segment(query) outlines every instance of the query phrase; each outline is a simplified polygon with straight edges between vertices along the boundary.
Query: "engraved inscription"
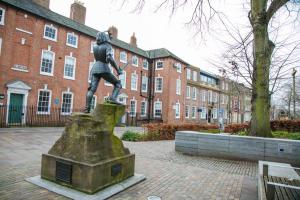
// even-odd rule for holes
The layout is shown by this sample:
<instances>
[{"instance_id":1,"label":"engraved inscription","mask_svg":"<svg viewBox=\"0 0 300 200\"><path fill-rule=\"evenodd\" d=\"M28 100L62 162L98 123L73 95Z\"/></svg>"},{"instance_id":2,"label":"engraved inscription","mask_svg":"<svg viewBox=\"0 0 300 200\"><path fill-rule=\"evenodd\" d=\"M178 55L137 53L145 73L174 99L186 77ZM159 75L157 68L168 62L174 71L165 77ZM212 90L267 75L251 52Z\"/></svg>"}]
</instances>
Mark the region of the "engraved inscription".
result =
<instances>
[{"instance_id":1,"label":"engraved inscription","mask_svg":"<svg viewBox=\"0 0 300 200\"><path fill-rule=\"evenodd\" d=\"M111 176L115 176L119 174L120 172L121 174L122 168L122 164L118 163L114 165L111 167Z\"/></svg>"},{"instance_id":2,"label":"engraved inscription","mask_svg":"<svg viewBox=\"0 0 300 200\"><path fill-rule=\"evenodd\" d=\"M68 163L59 161L56 161L56 180L68 183L72 183L72 165Z\"/></svg>"}]
</instances>

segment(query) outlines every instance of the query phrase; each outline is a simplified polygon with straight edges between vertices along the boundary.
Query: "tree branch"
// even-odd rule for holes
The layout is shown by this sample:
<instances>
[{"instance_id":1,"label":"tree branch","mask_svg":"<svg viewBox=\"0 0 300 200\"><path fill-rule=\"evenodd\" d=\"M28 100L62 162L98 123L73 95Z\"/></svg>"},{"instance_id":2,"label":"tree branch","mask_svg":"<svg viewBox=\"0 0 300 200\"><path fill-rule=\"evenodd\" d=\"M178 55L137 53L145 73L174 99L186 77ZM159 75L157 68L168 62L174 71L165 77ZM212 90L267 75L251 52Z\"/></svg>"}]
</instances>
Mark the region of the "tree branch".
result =
<instances>
[{"instance_id":1,"label":"tree branch","mask_svg":"<svg viewBox=\"0 0 300 200\"><path fill-rule=\"evenodd\" d=\"M289 1L290 0L273 0L270 5L267 11L267 18L266 16L267 23L268 23L275 13Z\"/></svg>"}]
</instances>

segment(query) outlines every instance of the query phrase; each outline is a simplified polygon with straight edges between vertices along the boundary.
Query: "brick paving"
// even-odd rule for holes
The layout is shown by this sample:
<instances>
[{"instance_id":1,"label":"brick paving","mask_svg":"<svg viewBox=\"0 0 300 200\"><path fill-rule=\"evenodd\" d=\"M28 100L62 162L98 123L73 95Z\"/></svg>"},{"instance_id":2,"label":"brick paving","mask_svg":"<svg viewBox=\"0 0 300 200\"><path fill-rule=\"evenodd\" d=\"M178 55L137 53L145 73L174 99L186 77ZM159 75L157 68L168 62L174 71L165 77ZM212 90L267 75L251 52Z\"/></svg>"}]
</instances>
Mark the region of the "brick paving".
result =
<instances>
[{"instance_id":1,"label":"brick paving","mask_svg":"<svg viewBox=\"0 0 300 200\"><path fill-rule=\"evenodd\" d=\"M174 151L174 141L159 141L157 142L124 142L124 145L128 147L130 151L136 154L136 173L146 174L147 180L128 189L110 198L116 200L146 200L148 196L154 195L159 196L164 200L235 200L239 199L244 200L251 200L257 199L257 162L237 161L204 157L194 157L180 154ZM25 181L24 179L33 176L39 175L41 154L47 151L61 135L63 128L13 128L9 129L0 129L0 199L68 199L66 198L41 188ZM139 132L144 130L137 128L116 128L115 132L119 137L125 130L132 129Z\"/></svg>"}]
</instances>

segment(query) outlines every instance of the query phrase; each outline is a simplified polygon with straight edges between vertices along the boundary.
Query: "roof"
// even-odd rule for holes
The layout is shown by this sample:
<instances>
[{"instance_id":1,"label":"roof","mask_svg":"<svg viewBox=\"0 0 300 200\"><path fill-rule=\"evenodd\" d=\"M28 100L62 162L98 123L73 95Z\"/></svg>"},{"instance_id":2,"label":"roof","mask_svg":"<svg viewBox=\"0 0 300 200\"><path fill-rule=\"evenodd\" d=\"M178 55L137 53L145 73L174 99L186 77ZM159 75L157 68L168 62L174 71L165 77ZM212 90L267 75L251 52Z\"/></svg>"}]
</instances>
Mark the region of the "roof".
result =
<instances>
[{"instance_id":1,"label":"roof","mask_svg":"<svg viewBox=\"0 0 300 200\"><path fill-rule=\"evenodd\" d=\"M217 75L211 73L201 70L200 69L200 74L203 74L210 77L215 79L219 79Z\"/></svg>"},{"instance_id":2,"label":"roof","mask_svg":"<svg viewBox=\"0 0 300 200\"><path fill-rule=\"evenodd\" d=\"M151 59L156 58L168 57L172 57L178 60L179 61L184 62L182 63L189 64L183 60L165 48L159 48L161 49L156 49L147 51L149 55L149 56Z\"/></svg>"},{"instance_id":3,"label":"roof","mask_svg":"<svg viewBox=\"0 0 300 200\"><path fill-rule=\"evenodd\" d=\"M40 17L54 22L60 25L64 26L82 33L95 38L97 33L99 31L83 24L77 22L69 18L52 11L39 5L35 3L31 0L0 0L2 2L10 5L18 9L23 10ZM172 57L184 63L189 64L184 61L168 50L164 48L147 51L131 45L127 43L116 38L111 41L111 44L118 47L129 51L141 56L149 58L155 58Z\"/></svg>"}]
</instances>

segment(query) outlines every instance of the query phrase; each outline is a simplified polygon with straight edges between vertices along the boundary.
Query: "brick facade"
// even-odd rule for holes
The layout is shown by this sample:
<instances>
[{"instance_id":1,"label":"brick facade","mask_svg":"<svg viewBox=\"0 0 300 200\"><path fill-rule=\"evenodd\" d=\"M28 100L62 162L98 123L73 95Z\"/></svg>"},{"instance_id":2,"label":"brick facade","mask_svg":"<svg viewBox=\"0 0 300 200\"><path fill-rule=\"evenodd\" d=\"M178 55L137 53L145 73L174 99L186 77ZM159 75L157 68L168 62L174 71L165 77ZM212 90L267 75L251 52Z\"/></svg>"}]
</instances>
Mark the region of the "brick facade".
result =
<instances>
[{"instance_id":1,"label":"brick facade","mask_svg":"<svg viewBox=\"0 0 300 200\"><path fill-rule=\"evenodd\" d=\"M9 105L11 100L10 96L15 93L24 94L22 106L38 106L40 90L51 91L51 98L50 102L51 108L58 108L62 107L64 92L73 94L71 109L82 109L85 105L85 97L89 82L89 69L94 60L91 46L95 39L97 31L84 25L83 13L74 21L51 11L34 3L26 4L29 1L19 0L25 4L21 8L11 0L0 1L0 7L2 14L0 29L1 48L0 61L0 93L5 97L0 99L0 105ZM206 102L202 102L199 91L212 90L218 94L218 100L214 106L218 108L229 106L225 104L218 104L221 91L218 84L214 86L202 83L200 79L200 69L193 67L164 48L148 51L143 50L137 47L135 34L133 35L129 44L116 38L112 41L115 60L119 66L123 66L120 56L125 53L130 64L125 68L126 83L120 94L120 100L128 106L127 111L130 112L131 102L136 102L136 112L138 118L149 119L161 119L167 123L207 123L207 117L203 118L199 117L199 107L206 107L208 110L210 105ZM113 87L108 85L102 80L95 95L97 102L103 102L105 97L111 94ZM41 73L43 62L42 55L52 55L53 61L53 67L51 73ZM185 118L185 105L196 106L196 118ZM186 86L196 87L198 91L196 100L186 97ZM73 77L66 77L66 68L69 58L74 62ZM47 27L56 31L57 36L55 40L45 37L45 31ZM187 69L197 72L197 81L187 80ZM159 76L163 79L162 91L156 91L156 80ZM148 77L147 91L142 91L142 76ZM137 85L136 89L131 88L132 74L137 74ZM156 116L155 109L160 103L162 107L161 116ZM145 115L140 117L142 104L147 107ZM77 45L70 45L68 41L77 38ZM118 30L114 27L110 27L116 37ZM148 70L143 67L144 61L148 62ZM131 59L138 58L137 67ZM217 123L217 119L211 119L211 123ZM161 64L161 69L157 68L157 63ZM40 14L39 10L43 11L46 15Z\"/></svg>"}]
</instances>

